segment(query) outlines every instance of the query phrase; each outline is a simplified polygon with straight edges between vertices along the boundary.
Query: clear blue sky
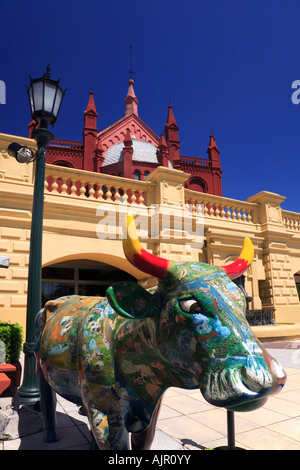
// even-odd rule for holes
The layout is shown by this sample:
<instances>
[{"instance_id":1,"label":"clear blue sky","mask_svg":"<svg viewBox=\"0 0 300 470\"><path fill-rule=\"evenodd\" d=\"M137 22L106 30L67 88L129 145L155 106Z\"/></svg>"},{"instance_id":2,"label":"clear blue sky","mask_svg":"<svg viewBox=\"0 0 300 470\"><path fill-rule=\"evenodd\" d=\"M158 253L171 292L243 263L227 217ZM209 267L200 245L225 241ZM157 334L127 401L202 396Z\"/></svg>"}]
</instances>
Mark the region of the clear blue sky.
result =
<instances>
[{"instance_id":1,"label":"clear blue sky","mask_svg":"<svg viewBox=\"0 0 300 470\"><path fill-rule=\"evenodd\" d=\"M300 0L96 0L74 1L0 0L0 79L6 83L6 105L0 105L0 132L27 136L30 114L25 84L29 83L28 74L35 78L41 76L49 62L53 78L61 78L62 87L68 88L54 132L55 138L82 140L83 113L87 105L89 90L93 88L98 115L98 129L102 129L124 116L124 100L128 89L129 47L133 46L134 89L139 100L139 115L158 135L163 131L170 97L179 130L182 155L206 157L210 128L214 129L215 137L221 153L224 196L243 200L265 189L288 197L281 207L300 213L299 197L300 149L300 106L292 103L292 82L300 79Z\"/></svg>"}]
</instances>

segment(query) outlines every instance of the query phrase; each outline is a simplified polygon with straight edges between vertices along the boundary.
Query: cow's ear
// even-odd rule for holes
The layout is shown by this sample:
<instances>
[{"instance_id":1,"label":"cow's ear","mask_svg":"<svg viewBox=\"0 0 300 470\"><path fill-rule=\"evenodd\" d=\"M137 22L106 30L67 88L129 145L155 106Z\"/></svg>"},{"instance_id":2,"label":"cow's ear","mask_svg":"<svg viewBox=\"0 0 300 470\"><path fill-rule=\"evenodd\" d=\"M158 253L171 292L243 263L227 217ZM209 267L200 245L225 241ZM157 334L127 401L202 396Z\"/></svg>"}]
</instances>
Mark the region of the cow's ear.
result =
<instances>
[{"instance_id":1,"label":"cow's ear","mask_svg":"<svg viewBox=\"0 0 300 470\"><path fill-rule=\"evenodd\" d=\"M116 313L125 318L138 319L155 316L157 309L157 305L156 296L151 294L138 284L128 281L124 281L111 285L106 292L107 298L111 306L116 312Z\"/></svg>"}]
</instances>

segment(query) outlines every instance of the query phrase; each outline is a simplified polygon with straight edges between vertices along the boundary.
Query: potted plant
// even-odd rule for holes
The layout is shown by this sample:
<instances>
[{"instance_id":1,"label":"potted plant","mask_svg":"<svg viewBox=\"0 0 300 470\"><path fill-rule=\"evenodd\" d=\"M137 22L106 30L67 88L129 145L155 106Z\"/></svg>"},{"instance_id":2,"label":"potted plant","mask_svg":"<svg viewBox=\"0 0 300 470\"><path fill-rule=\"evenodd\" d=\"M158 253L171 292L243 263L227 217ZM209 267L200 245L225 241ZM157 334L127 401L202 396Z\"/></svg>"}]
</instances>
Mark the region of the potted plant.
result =
<instances>
[{"instance_id":1,"label":"potted plant","mask_svg":"<svg viewBox=\"0 0 300 470\"><path fill-rule=\"evenodd\" d=\"M4 373L8 376L11 381L11 387L18 388L20 384L22 367L21 369L20 357L23 341L23 330L22 326L17 323L12 324L8 322L0 322L0 373Z\"/></svg>"}]
</instances>

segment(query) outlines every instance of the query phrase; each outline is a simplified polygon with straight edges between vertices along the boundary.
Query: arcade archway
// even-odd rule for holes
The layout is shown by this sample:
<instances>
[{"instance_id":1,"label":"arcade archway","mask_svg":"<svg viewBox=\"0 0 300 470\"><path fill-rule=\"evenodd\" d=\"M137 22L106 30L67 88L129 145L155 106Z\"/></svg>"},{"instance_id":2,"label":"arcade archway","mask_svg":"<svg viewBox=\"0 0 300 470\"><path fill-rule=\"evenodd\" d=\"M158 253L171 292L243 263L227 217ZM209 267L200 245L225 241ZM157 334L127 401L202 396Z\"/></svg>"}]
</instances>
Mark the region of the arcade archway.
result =
<instances>
[{"instance_id":1,"label":"arcade archway","mask_svg":"<svg viewBox=\"0 0 300 470\"><path fill-rule=\"evenodd\" d=\"M134 282L137 282L137 279L126 272L113 266L104 263L96 262L89 260L80 259L78 260L72 260L54 264L43 268L42 271L42 306L47 301L63 296L70 295L105 296L107 288L114 283L126 280Z\"/></svg>"}]
</instances>

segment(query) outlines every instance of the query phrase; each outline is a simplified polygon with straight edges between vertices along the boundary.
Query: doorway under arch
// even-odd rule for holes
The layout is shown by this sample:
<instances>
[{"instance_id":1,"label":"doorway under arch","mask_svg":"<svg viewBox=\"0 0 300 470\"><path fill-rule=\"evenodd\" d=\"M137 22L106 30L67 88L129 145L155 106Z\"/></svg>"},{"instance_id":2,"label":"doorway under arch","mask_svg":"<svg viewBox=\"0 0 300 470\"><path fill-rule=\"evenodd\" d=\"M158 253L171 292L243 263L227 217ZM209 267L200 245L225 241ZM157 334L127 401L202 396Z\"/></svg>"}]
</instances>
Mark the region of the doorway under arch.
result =
<instances>
[{"instance_id":1,"label":"doorway under arch","mask_svg":"<svg viewBox=\"0 0 300 470\"><path fill-rule=\"evenodd\" d=\"M47 266L42 269L42 307L48 301L64 296L69 295L97 296L102 297L106 295L106 291L109 286L117 282L126 281L138 282L136 278L124 271L108 264L79 259L62 262Z\"/></svg>"},{"instance_id":2,"label":"doorway under arch","mask_svg":"<svg viewBox=\"0 0 300 470\"><path fill-rule=\"evenodd\" d=\"M296 286L298 294L299 300L300 298L300 271L298 271L294 276Z\"/></svg>"}]
</instances>

